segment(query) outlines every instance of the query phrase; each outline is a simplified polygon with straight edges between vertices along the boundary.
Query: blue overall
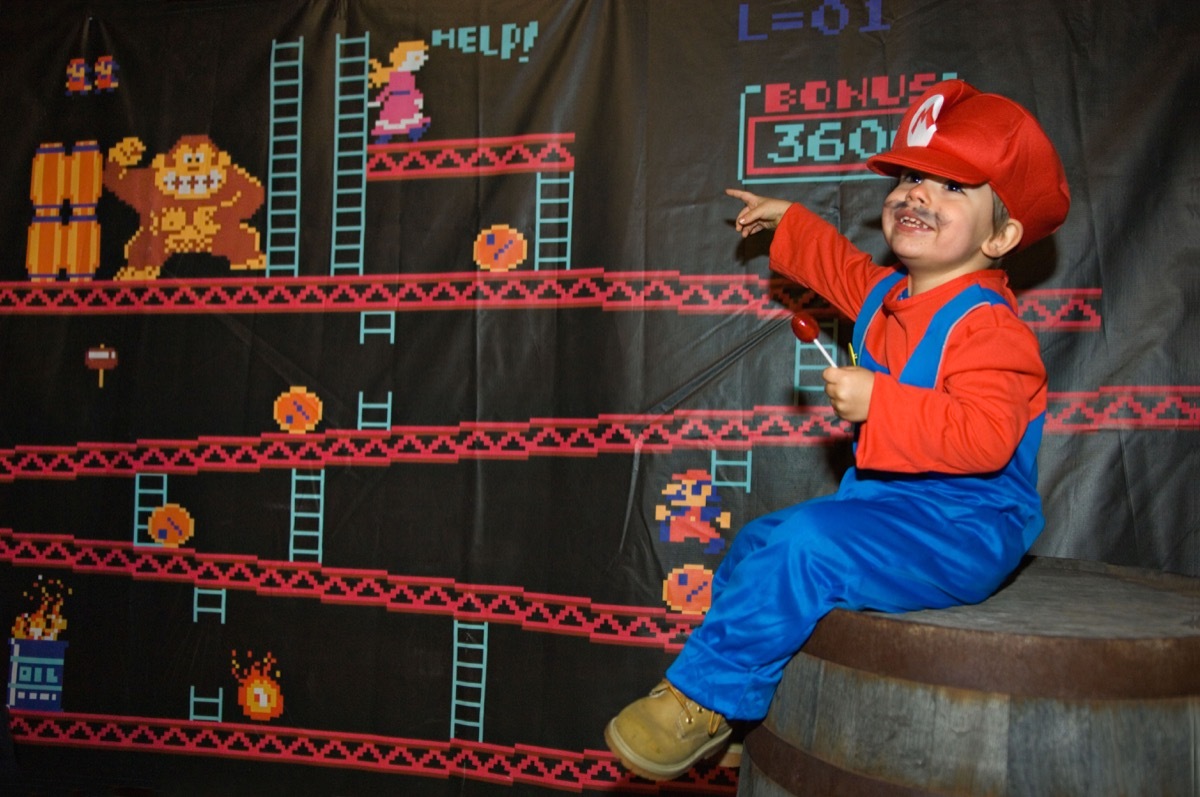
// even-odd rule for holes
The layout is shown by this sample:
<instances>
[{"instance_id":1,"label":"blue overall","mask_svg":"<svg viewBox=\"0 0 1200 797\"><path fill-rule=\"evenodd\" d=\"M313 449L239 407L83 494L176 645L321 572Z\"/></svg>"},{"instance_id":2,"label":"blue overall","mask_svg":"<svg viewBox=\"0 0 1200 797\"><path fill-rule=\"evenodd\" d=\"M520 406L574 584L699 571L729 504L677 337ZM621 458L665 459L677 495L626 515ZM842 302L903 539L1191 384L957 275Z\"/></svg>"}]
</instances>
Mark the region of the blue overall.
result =
<instances>
[{"instance_id":1,"label":"blue overall","mask_svg":"<svg viewBox=\"0 0 1200 797\"><path fill-rule=\"evenodd\" d=\"M819 619L834 608L897 612L979 602L989 596L1015 568L1045 524L1036 485L1036 458L1045 417L1032 419L1013 457L1001 471L976 475L906 474L848 469L836 494L803 502L749 522L739 532L714 577L711 608L665 676L689 698L729 718L750 720L764 717L786 664L807 640ZM897 381L931 389L936 382L945 342L955 323L980 304L1007 304L998 293L972 284L937 312ZM881 307L884 296L902 275L898 273L877 285L868 296L856 322L853 338L862 366L884 372L863 346L866 330Z\"/></svg>"}]
</instances>

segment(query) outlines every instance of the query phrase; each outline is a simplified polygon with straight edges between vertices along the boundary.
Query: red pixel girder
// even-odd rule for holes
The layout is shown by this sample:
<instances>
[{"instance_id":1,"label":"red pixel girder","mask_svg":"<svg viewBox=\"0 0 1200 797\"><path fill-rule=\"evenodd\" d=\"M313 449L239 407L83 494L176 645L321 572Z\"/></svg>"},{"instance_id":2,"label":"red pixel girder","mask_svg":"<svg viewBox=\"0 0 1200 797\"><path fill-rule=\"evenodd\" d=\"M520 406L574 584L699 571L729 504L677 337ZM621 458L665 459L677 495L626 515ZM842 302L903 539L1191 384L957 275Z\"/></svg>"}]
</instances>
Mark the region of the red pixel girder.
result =
<instances>
[{"instance_id":1,"label":"red pixel girder","mask_svg":"<svg viewBox=\"0 0 1200 797\"><path fill-rule=\"evenodd\" d=\"M150 312L161 314L343 312L403 312L439 310L599 308L605 311L672 311L685 314L751 314L773 319L803 308L828 316L833 311L811 292L783 278L764 279L752 274L716 275L687 275L674 271L646 272L607 272L599 268L558 271L489 273L469 272L435 274L304 277L177 279L131 282L32 283L26 282L0 283L0 314L31 315L114 315ZM1057 289L1020 292L1017 313L1032 328L1050 331L1080 331L1100 328L1099 289Z\"/></svg>"},{"instance_id":2,"label":"red pixel girder","mask_svg":"<svg viewBox=\"0 0 1200 797\"><path fill-rule=\"evenodd\" d=\"M534 456L594 457L603 454L668 453L682 449L748 450L761 446L807 446L847 439L852 428L829 408L759 407L752 410L678 411L662 415L601 415L594 419L531 419L525 422L467 422L444 426L394 426L386 430L336 430L303 434L265 433L257 437L201 437L194 440L141 440L134 443L89 442L62 446L20 446L0 450L0 483L21 479L68 479L93 476L132 476L138 473L191 474L202 472L256 472L266 469L318 469L333 466L385 466L402 462L443 463L492 459L523 460ZM1095 392L1050 393L1045 429L1049 434L1082 433L1121 429L1200 430L1200 386L1127 386L1102 388Z\"/></svg>"},{"instance_id":3,"label":"red pixel girder","mask_svg":"<svg viewBox=\"0 0 1200 797\"><path fill-rule=\"evenodd\" d=\"M394 575L378 570L325 567L319 563L263 560L251 555L204 554L189 548L116 541L78 539L68 535L20 533L0 528L0 561L16 566L64 569L85 573L127 576L139 580L189 583L200 589L249 591L260 595L318 600L324 603L379 608L394 612L446 616L462 620L516 625L528 631L584 637L591 642L679 650L700 618L660 608L598 604L585 597L532 593L521 587L460 584L451 579Z\"/></svg>"},{"instance_id":4,"label":"red pixel girder","mask_svg":"<svg viewBox=\"0 0 1200 797\"><path fill-rule=\"evenodd\" d=\"M572 132L475 139L426 140L413 143L372 144L367 147L366 176L367 181L384 181L454 177L464 177L527 172L568 172L574 169L574 158L567 146L576 139Z\"/></svg>"},{"instance_id":5,"label":"red pixel girder","mask_svg":"<svg viewBox=\"0 0 1200 797\"><path fill-rule=\"evenodd\" d=\"M722 449L746 450L756 446L794 446L818 444L849 435L849 426L825 406L802 412L790 407L768 407L747 411L681 411L660 415L601 415L594 419L532 419L526 422L467 422L445 426L394 426L386 430L339 430L304 434L266 433L257 437L201 437L195 440L142 440L132 444L88 442L70 446L22 446L0 450L0 483L23 478L66 479L93 476L132 476L138 473L193 474L200 472L255 472L265 469L316 469L331 466L385 466L402 462L444 463L492 459L524 460L534 456L594 457L601 454L666 453L679 449Z\"/></svg>"},{"instance_id":6,"label":"red pixel girder","mask_svg":"<svg viewBox=\"0 0 1200 797\"><path fill-rule=\"evenodd\" d=\"M622 793L659 793L660 786L633 776L608 751L586 750L575 752L518 744L510 746L460 740L438 741L292 727L11 709L10 725L14 739L21 743L84 748L195 755L360 770L433 778L458 777L509 785L530 784L567 791L618 791ZM670 790L692 789L709 794L736 794L737 770L713 765L700 765L669 785Z\"/></svg>"}]
</instances>

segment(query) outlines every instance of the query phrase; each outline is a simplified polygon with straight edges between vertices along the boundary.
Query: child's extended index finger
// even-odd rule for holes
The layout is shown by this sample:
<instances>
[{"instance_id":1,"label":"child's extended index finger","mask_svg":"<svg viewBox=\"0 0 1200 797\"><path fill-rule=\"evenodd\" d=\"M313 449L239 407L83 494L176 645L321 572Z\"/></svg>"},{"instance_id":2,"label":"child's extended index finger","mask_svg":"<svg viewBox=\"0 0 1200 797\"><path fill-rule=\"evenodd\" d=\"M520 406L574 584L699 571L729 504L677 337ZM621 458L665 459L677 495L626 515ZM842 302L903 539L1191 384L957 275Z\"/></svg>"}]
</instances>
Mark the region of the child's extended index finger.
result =
<instances>
[{"instance_id":1,"label":"child's extended index finger","mask_svg":"<svg viewBox=\"0 0 1200 797\"><path fill-rule=\"evenodd\" d=\"M748 206L752 205L758 198L755 194L741 189L727 188L725 190L726 194L739 200L746 204Z\"/></svg>"}]
</instances>

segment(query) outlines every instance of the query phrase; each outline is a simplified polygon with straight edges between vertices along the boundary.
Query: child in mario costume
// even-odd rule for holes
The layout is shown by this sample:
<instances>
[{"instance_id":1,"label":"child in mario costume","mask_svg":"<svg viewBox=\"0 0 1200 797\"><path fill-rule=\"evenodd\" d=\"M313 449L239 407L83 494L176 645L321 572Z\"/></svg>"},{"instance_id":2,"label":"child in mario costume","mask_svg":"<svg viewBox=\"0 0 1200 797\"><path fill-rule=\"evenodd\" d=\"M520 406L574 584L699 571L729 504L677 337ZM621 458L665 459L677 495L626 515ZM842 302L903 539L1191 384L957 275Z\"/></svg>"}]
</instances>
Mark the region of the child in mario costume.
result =
<instances>
[{"instance_id":1,"label":"child in mario costume","mask_svg":"<svg viewBox=\"0 0 1200 797\"><path fill-rule=\"evenodd\" d=\"M989 596L1014 569L1045 525L1036 486L1036 461L1046 405L1047 379L1036 338L1015 313L1015 300L998 260L1054 232L1066 218L1070 198L1060 158L1039 124L1023 107L999 95L981 93L961 80L931 86L903 116L893 149L868 160L869 169L898 179L883 203L882 233L899 262L894 268L875 264L831 226L801 206L736 190L727 193L745 203L735 223L742 236L777 227L769 254L772 268L812 288L855 322L853 339L858 365L824 370L825 391L837 415L857 425L854 462L836 492L762 517L743 526L714 577L711 608L657 688L621 711L606 727L607 744L633 772L655 780L671 779L726 747L731 731L727 719L755 720L764 717L783 670L822 616L834 608L904 611L978 602Z\"/></svg>"}]
</instances>

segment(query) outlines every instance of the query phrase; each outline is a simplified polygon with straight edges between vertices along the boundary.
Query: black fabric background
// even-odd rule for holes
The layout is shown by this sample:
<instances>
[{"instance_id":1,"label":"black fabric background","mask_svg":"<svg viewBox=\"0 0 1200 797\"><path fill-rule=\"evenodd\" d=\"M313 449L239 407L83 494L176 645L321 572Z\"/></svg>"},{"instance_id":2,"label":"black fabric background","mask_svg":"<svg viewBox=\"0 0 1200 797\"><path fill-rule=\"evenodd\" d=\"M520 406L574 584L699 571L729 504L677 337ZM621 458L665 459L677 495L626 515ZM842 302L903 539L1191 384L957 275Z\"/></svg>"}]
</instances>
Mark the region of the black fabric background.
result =
<instances>
[{"instance_id":1,"label":"black fabric background","mask_svg":"<svg viewBox=\"0 0 1200 797\"><path fill-rule=\"evenodd\" d=\"M382 61L396 41L426 39L430 58L415 76L432 126L421 142L571 132L574 186L570 269L770 278L763 236L742 242L730 226L739 205L721 192L739 182L740 104L748 86L949 72L1030 107L1061 151L1074 199L1067 223L1055 236L1008 261L1016 286L1027 291L1099 290L1096 326L1039 328L1052 393L1105 407L1106 396L1145 395L1177 406L1150 405L1046 434L1039 465L1048 523L1033 552L1200 576L1197 434L1200 429L1198 218L1200 214L1200 21L1194 4L1167 1L939 3L918 0L614 2L396 2L392 0L8 3L0 14L0 105L6 118L0 150L0 286L29 286L25 263L31 161L39 144L97 139L104 151L127 135L145 141L149 160L186 134L204 133L266 185L271 41L305 40L300 277L329 275L335 35L370 36L371 56ZM555 306L397 312L395 343L360 342L358 312L29 313L0 306L0 454L15 462L21 447L276 435L271 402L291 385L304 385L325 403L320 431L355 429L360 395L393 395L392 424L422 427L777 407L823 401L792 391L794 340L783 315ZM226 622L192 621L193 584L0 561L0 619L30 610L25 594L41 574L68 583L64 713L186 720L188 693L224 691L226 721L245 722L233 696L230 650L274 653L287 706L276 725L446 742L452 686L452 620L229 590ZM674 473L709 466L710 447L671 451L326 467L323 566L496 585L614 605L663 609L662 579L685 562L715 568L721 554L660 540L653 510ZM660 677L669 652L491 624L485 743L597 754L606 718ZM367 772L352 768L26 743L16 735L21 787L34 794L125 787L170 794L549 794L543 786ZM373 182L367 185L364 274L432 275L477 271L470 247L482 228L509 223L534 243L533 173ZM197 520L192 550L288 560L290 472L281 468L169 476L170 496ZM0 479L0 529L97 541L130 541L135 494L130 474L64 479L43 475ZM833 489L850 456L842 437L812 445L754 447L752 490L718 488L733 528L765 512ZM750 183L750 190L805 202L878 258L886 257L878 225L883 179ZM432 44L433 31L536 22L539 30L525 61ZM97 211L103 232L97 284L113 279L138 220L132 209L105 191ZM120 64L119 88L110 94L67 95L65 63L108 54ZM227 261L198 253L168 260L162 282L232 278ZM101 390L81 357L101 340L121 355ZM266 203L250 220L265 236ZM887 29L866 30L874 8Z\"/></svg>"}]
</instances>

